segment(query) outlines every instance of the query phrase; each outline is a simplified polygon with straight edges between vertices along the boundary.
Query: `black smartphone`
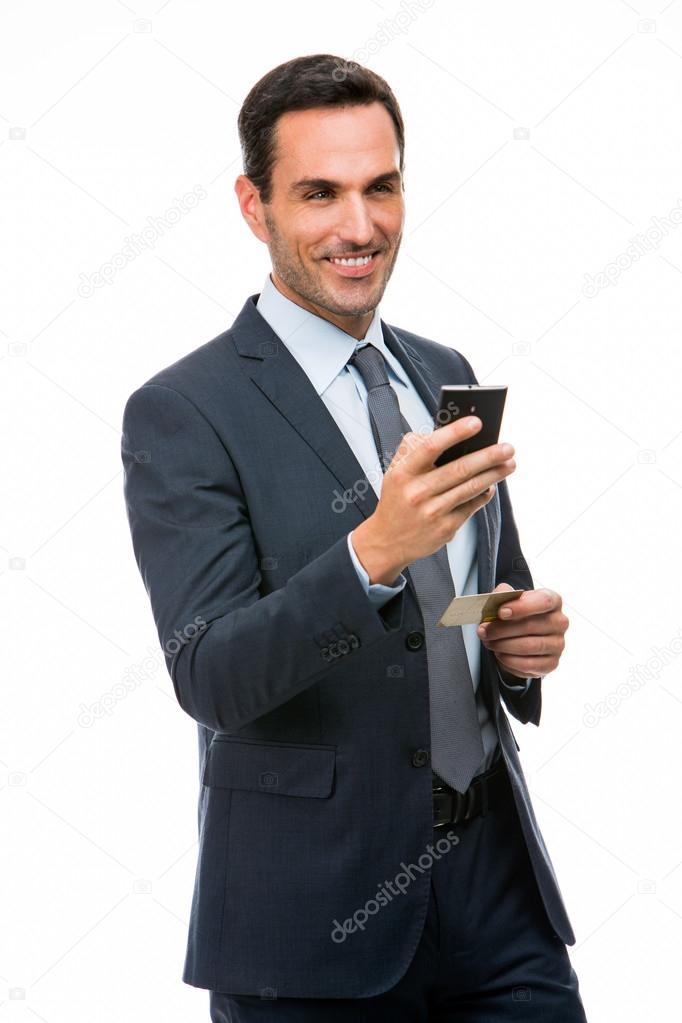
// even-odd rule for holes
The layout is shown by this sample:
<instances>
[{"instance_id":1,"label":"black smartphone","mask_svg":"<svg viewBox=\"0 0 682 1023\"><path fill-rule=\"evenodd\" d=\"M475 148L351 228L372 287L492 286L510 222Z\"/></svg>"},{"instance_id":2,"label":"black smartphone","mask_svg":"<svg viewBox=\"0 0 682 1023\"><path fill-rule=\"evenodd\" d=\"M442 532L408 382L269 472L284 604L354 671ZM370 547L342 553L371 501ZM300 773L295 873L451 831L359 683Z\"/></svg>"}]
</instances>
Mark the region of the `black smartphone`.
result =
<instances>
[{"instance_id":1,"label":"black smartphone","mask_svg":"<svg viewBox=\"0 0 682 1023\"><path fill-rule=\"evenodd\" d=\"M497 443L500 429L507 391L507 385L445 385L441 387L439 405L434 422L434 430L459 419L474 415L481 419L482 427L478 432L445 450L434 462L434 466L439 467L457 458Z\"/></svg>"}]
</instances>

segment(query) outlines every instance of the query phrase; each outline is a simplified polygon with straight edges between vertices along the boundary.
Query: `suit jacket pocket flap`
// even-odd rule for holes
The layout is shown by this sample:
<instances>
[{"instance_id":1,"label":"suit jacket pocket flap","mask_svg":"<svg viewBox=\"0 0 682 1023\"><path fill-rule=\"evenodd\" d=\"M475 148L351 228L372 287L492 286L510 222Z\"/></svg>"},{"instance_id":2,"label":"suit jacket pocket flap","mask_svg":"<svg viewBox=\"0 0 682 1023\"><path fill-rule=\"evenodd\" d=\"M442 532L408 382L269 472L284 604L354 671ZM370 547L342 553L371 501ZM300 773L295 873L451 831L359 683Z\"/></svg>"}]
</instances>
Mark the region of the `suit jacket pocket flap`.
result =
<instances>
[{"instance_id":1,"label":"suit jacket pocket flap","mask_svg":"<svg viewBox=\"0 0 682 1023\"><path fill-rule=\"evenodd\" d=\"M333 783L336 752L334 747L264 742L259 740L240 740L216 735L209 748L203 773L202 784L213 787L244 789L282 795L325 798L330 795Z\"/></svg>"}]
</instances>

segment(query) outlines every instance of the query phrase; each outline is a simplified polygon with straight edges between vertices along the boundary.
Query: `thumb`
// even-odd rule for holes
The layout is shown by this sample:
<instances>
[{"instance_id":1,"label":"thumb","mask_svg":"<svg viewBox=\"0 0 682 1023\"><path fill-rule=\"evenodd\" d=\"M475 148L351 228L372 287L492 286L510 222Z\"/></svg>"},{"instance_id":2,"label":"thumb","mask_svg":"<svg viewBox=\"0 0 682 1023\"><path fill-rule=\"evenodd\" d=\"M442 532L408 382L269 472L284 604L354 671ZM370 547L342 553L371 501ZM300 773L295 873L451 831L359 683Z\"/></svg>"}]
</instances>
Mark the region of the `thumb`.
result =
<instances>
[{"instance_id":1,"label":"thumb","mask_svg":"<svg viewBox=\"0 0 682 1023\"><path fill-rule=\"evenodd\" d=\"M511 585L505 582L503 582L498 584L492 592L510 591L514 589Z\"/></svg>"}]
</instances>

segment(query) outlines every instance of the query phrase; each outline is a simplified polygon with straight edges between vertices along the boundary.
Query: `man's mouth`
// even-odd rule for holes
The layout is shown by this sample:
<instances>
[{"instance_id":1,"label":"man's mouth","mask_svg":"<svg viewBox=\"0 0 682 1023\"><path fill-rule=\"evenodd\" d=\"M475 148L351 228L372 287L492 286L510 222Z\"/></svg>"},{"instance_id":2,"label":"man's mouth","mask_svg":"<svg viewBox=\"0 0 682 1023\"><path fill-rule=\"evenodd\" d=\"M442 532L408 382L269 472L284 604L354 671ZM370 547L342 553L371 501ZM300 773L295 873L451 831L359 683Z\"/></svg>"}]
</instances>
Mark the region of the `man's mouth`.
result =
<instances>
[{"instance_id":1,"label":"man's mouth","mask_svg":"<svg viewBox=\"0 0 682 1023\"><path fill-rule=\"evenodd\" d=\"M370 253L358 256L350 257L325 257L325 262L329 263L336 273L345 277L362 277L367 276L372 272L377 261L377 257L381 255L381 250L376 250Z\"/></svg>"}]
</instances>

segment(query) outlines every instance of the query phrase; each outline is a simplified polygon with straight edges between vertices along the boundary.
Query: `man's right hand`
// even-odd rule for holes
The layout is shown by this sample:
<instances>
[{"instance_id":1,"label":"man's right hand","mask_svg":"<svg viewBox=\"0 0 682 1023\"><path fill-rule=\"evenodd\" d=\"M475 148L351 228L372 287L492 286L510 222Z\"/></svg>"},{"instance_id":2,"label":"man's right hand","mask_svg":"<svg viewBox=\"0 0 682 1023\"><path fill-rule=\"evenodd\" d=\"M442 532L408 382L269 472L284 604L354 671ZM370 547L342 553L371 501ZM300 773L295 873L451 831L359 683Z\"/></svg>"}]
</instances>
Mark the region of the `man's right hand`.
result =
<instances>
[{"instance_id":1,"label":"man's right hand","mask_svg":"<svg viewBox=\"0 0 682 1023\"><path fill-rule=\"evenodd\" d=\"M415 560L429 555L451 540L459 528L494 496L494 485L516 470L512 445L499 443L460 457L439 467L433 464L439 455L454 444L474 435L482 428L479 417L470 416L436 429L428 435L406 433L383 477L380 499L373 514L353 530L351 538L355 552L368 574L370 583L393 584L402 570Z\"/></svg>"}]
</instances>

